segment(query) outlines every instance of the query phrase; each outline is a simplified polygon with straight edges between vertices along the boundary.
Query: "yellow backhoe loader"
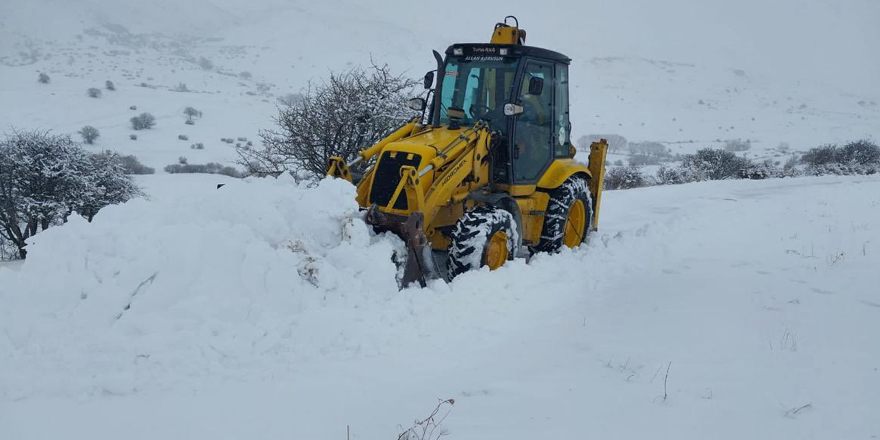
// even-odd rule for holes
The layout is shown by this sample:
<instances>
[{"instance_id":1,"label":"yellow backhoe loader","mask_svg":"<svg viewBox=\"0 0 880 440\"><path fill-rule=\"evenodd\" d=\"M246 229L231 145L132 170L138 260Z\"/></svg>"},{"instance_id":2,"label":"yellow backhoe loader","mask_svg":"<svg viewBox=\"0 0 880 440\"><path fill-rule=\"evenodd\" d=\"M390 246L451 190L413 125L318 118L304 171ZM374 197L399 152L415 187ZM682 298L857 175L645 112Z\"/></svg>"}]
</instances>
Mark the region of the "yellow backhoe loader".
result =
<instances>
[{"instance_id":1,"label":"yellow backhoe loader","mask_svg":"<svg viewBox=\"0 0 880 440\"><path fill-rule=\"evenodd\" d=\"M365 220L378 231L392 231L403 239L408 249L401 285L419 282L423 287L430 279L450 279L464 272L486 266L492 271L515 257L579 246L597 226L603 184L607 144L604 139L591 145L587 166L575 160L569 118L569 58L557 52L524 45L526 33L513 16L496 25L489 44L455 44L447 48L445 58L434 52L438 70L426 73L424 80L430 101L415 97L409 104L424 115L407 123L348 162L338 157L330 159L328 175L352 181L351 167L364 162L371 165L356 179L358 204L367 211Z\"/></svg>"}]
</instances>

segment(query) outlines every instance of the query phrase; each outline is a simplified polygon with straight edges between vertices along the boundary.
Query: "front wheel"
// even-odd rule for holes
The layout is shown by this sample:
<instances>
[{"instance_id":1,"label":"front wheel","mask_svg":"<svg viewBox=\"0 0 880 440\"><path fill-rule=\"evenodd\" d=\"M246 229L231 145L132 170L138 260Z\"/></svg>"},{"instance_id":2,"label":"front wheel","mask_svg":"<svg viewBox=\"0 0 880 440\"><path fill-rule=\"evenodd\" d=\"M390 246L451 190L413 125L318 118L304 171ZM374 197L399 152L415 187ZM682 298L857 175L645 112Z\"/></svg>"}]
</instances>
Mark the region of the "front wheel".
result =
<instances>
[{"instance_id":1,"label":"front wheel","mask_svg":"<svg viewBox=\"0 0 880 440\"><path fill-rule=\"evenodd\" d=\"M483 266L488 266L490 270L494 270L502 266L505 261L514 259L518 242L517 227L514 217L510 212L499 208L488 206L480 206L466 213L458 220L450 235L451 243L448 254L447 265L450 279L469 270L477 269Z\"/></svg>"},{"instance_id":2,"label":"front wheel","mask_svg":"<svg viewBox=\"0 0 880 440\"><path fill-rule=\"evenodd\" d=\"M571 176L560 186L552 190L546 211L541 237L537 250L543 252L557 252L564 246L571 248L578 246L585 241L592 228L593 214L593 207L587 180L579 176Z\"/></svg>"}]
</instances>

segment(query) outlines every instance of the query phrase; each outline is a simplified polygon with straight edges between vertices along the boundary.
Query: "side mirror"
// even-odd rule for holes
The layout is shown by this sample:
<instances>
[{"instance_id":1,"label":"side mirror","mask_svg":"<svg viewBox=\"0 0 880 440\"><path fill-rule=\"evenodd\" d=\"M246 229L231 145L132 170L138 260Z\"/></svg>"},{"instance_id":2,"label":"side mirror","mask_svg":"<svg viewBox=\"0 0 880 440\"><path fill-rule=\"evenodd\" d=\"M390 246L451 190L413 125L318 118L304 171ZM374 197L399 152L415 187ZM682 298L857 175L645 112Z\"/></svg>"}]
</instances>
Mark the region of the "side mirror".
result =
<instances>
[{"instance_id":1,"label":"side mirror","mask_svg":"<svg viewBox=\"0 0 880 440\"><path fill-rule=\"evenodd\" d=\"M523 113L524 109L523 106L511 103L509 103L504 105L504 112L505 116L514 116Z\"/></svg>"},{"instance_id":2,"label":"side mirror","mask_svg":"<svg viewBox=\"0 0 880 440\"><path fill-rule=\"evenodd\" d=\"M430 71L425 74L423 82L424 88L425 89L430 89L433 84L434 78L434 71Z\"/></svg>"},{"instance_id":3,"label":"side mirror","mask_svg":"<svg viewBox=\"0 0 880 440\"><path fill-rule=\"evenodd\" d=\"M530 78L528 88L528 95L541 95L543 90L544 84L544 78L534 77L534 76Z\"/></svg>"},{"instance_id":4,"label":"side mirror","mask_svg":"<svg viewBox=\"0 0 880 440\"><path fill-rule=\"evenodd\" d=\"M415 111L423 111L426 107L426 100L420 97L409 99L408 104L409 108Z\"/></svg>"}]
</instances>

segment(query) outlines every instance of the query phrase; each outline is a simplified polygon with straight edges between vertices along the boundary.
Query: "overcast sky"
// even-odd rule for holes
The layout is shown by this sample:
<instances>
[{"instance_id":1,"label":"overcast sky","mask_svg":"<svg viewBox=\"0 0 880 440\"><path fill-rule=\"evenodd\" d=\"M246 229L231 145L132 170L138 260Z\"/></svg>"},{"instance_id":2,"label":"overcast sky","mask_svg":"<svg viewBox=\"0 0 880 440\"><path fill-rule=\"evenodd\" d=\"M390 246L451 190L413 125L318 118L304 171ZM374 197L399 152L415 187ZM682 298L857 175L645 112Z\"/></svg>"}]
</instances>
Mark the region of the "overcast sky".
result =
<instances>
[{"instance_id":1,"label":"overcast sky","mask_svg":"<svg viewBox=\"0 0 880 440\"><path fill-rule=\"evenodd\" d=\"M839 84L842 88L880 96L880 0L502 0L462 2L417 2L410 0L252 0L245 2L238 0L0 0L0 40L14 32L36 38L67 34L67 39L99 20L121 24L134 31L187 32L224 37L227 44L238 44L232 38L270 36L277 31L275 22L260 26L267 18L309 16L311 21L325 19L331 23L313 28L299 41L290 41L285 51L295 52L303 44L319 44L330 39L320 33L341 33L349 26L374 29L376 40L362 38L351 43L364 46L363 51L378 52L383 40L412 38L402 49L423 51L425 46L442 49L451 42L487 41L492 24L508 14L516 14L530 35L528 43L556 49L578 58L597 56L634 56L744 69L748 72L770 73L785 78L804 78ZM235 28L250 25L245 32L235 33ZM10 48L1 41L0 48Z\"/></svg>"}]
</instances>

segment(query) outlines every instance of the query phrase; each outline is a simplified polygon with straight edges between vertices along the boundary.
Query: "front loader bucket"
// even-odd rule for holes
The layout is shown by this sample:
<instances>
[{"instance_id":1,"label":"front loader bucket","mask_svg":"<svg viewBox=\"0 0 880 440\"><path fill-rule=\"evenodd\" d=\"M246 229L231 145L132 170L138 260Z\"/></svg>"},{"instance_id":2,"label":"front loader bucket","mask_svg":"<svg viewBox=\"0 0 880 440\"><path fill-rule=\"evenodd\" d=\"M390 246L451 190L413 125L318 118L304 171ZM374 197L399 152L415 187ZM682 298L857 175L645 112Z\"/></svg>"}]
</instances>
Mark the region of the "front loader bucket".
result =
<instances>
[{"instance_id":1,"label":"front loader bucket","mask_svg":"<svg viewBox=\"0 0 880 440\"><path fill-rule=\"evenodd\" d=\"M367 211L366 222L378 230L391 231L400 237L405 243L408 251L404 267L403 278L398 282L402 289L417 281L421 287L425 287L430 280L445 279L434 258L432 248L423 230L424 222L424 215L420 212L416 212L405 217L381 212L375 204Z\"/></svg>"}]
</instances>

